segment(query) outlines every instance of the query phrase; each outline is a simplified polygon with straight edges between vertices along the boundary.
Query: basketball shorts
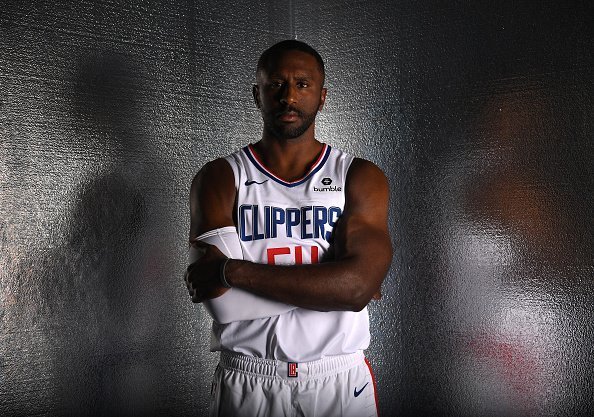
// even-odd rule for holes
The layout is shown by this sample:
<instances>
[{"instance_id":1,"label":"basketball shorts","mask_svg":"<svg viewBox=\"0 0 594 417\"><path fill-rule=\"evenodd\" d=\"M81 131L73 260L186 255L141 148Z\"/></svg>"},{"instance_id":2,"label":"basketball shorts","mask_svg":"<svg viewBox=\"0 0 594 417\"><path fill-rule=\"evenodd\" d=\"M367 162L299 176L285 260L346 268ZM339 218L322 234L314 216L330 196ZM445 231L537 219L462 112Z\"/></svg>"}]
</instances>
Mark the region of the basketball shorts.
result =
<instances>
[{"instance_id":1,"label":"basketball shorts","mask_svg":"<svg viewBox=\"0 0 594 417\"><path fill-rule=\"evenodd\" d=\"M244 417L373 417L378 416L375 383L372 371L362 352L346 355L334 356L311 362L296 363L262 359L243 355L222 352L220 362L215 371L211 393L210 417L225 417L235 416Z\"/></svg>"}]
</instances>

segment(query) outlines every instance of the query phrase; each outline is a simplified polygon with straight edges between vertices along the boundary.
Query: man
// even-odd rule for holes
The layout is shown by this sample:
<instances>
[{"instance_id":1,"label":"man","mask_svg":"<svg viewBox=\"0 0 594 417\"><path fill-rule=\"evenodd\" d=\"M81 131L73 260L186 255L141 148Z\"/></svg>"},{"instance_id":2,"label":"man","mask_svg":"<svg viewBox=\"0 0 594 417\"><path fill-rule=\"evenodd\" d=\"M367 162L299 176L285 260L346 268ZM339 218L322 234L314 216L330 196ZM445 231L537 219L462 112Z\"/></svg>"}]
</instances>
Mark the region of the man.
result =
<instances>
[{"instance_id":1,"label":"man","mask_svg":"<svg viewBox=\"0 0 594 417\"><path fill-rule=\"evenodd\" d=\"M196 176L191 186L191 248L198 259L187 268L186 283L193 302L202 302L213 317L212 351L221 351L221 359L213 380L211 416L377 416L377 404L371 370L362 353L369 343L369 320L366 306L372 298L379 298L381 284L392 260L391 243L387 227L388 185L384 174L371 162L352 157L315 139L315 118L326 100L324 63L318 53L304 42L288 40L273 45L259 58L253 94L255 104L261 112L264 126L261 140L227 157L207 163Z\"/></svg>"}]
</instances>

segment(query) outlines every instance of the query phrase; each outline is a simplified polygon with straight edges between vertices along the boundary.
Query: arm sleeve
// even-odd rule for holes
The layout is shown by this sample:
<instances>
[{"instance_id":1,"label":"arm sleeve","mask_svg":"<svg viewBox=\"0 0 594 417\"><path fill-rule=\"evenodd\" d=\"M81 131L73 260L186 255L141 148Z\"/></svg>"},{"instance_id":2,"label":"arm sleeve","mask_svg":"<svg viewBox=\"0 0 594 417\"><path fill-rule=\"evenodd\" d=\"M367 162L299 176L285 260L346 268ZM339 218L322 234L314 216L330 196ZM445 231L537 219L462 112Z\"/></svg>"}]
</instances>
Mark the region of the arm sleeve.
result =
<instances>
[{"instance_id":1,"label":"arm sleeve","mask_svg":"<svg viewBox=\"0 0 594 417\"><path fill-rule=\"evenodd\" d=\"M236 288L231 288L222 296L202 302L204 306L215 322L222 324L230 323L234 321L251 320L279 315L286 313L297 308L297 307L257 296L249 292ZM193 240L214 245L229 258L238 259L243 259L243 254L237 232L234 227L230 226L206 232ZM191 263L198 259L202 253L197 249L190 247L189 259Z\"/></svg>"}]
</instances>

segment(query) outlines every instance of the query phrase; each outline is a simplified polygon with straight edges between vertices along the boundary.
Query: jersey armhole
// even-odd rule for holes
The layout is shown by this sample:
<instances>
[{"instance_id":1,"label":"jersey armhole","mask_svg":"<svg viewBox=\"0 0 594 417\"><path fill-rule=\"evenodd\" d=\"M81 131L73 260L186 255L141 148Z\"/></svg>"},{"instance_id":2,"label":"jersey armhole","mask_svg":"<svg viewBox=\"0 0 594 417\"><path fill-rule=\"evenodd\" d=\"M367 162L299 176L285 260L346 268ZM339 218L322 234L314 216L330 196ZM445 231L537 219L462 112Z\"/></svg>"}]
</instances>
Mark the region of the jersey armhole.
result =
<instances>
[{"instance_id":1,"label":"jersey armhole","mask_svg":"<svg viewBox=\"0 0 594 417\"><path fill-rule=\"evenodd\" d=\"M350 168L353 162L356 158L352 156L347 154L343 154L344 162L342 165L343 169L342 176L343 174L344 184L346 184L347 179Z\"/></svg>"},{"instance_id":2,"label":"jersey armhole","mask_svg":"<svg viewBox=\"0 0 594 417\"><path fill-rule=\"evenodd\" d=\"M234 155L230 155L223 158L230 166L232 170L234 177L234 183L236 191L240 190L239 189L239 178L240 176L239 171L239 167Z\"/></svg>"}]
</instances>

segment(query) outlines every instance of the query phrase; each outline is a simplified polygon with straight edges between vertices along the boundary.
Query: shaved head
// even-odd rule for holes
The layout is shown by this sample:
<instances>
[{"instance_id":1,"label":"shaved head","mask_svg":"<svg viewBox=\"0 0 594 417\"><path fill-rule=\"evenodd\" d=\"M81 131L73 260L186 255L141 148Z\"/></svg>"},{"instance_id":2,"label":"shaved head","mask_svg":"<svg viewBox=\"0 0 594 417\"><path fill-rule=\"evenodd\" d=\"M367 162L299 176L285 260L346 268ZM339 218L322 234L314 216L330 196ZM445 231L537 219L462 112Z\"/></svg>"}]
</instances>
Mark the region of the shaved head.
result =
<instances>
[{"instance_id":1,"label":"shaved head","mask_svg":"<svg viewBox=\"0 0 594 417\"><path fill-rule=\"evenodd\" d=\"M318 64L318 68L322 76L322 82L325 77L325 71L323 59L315 49L303 42L295 40L284 40L273 45L264 51L260 57L257 64L256 78L260 72L265 70L269 67L270 61L280 56L286 52L297 50L308 54L314 57Z\"/></svg>"}]
</instances>

